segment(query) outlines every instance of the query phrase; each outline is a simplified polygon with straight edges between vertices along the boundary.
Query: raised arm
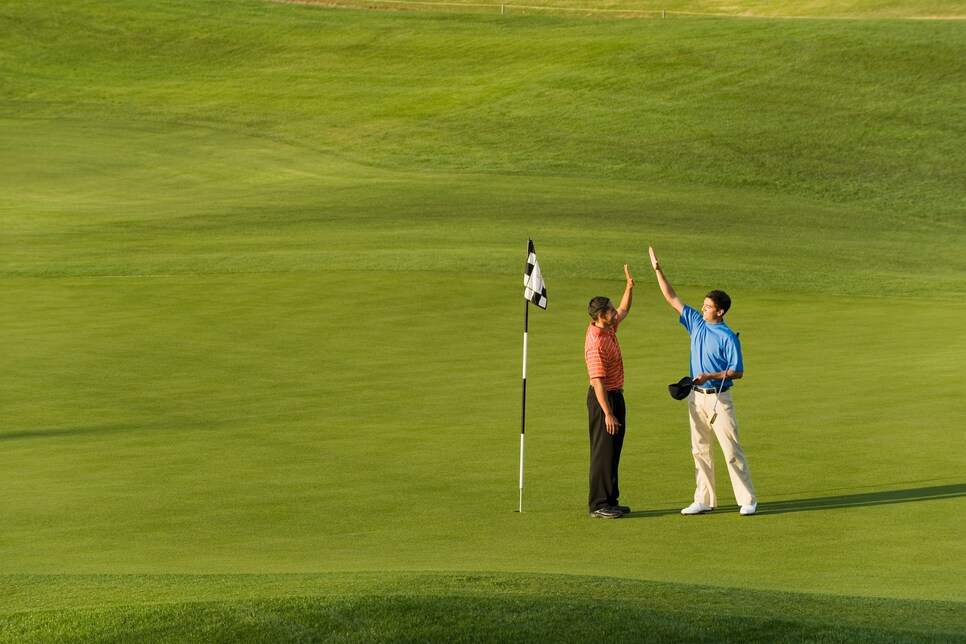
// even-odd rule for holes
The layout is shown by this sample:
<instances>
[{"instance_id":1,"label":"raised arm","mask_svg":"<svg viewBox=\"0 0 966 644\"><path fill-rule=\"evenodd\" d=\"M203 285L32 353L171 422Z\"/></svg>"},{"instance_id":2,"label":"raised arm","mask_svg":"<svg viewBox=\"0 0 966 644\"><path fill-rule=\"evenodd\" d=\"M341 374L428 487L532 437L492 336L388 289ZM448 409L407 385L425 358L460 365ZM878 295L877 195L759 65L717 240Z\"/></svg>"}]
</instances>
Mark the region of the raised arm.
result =
<instances>
[{"instance_id":1,"label":"raised arm","mask_svg":"<svg viewBox=\"0 0 966 644\"><path fill-rule=\"evenodd\" d=\"M653 247L649 247L649 255L652 266L656 274L659 285L664 296L668 303L680 314L684 308L684 304L677 295L675 291L668 281L661 268L655 254Z\"/></svg>"},{"instance_id":2,"label":"raised arm","mask_svg":"<svg viewBox=\"0 0 966 644\"><path fill-rule=\"evenodd\" d=\"M617 310L618 321L623 320L629 312L632 302L632 290L634 286L634 282L629 273L628 265L624 265L626 280L626 288Z\"/></svg>"}]
</instances>

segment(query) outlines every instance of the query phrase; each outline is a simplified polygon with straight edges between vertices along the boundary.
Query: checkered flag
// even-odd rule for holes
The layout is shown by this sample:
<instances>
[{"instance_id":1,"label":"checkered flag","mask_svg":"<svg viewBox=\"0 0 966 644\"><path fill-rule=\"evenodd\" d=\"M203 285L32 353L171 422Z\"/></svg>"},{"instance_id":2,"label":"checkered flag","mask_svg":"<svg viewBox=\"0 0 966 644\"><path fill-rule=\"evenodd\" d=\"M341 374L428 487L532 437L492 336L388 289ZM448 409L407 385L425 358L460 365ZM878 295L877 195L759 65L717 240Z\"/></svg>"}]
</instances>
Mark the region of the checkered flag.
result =
<instances>
[{"instance_id":1,"label":"checkered flag","mask_svg":"<svg viewBox=\"0 0 966 644\"><path fill-rule=\"evenodd\" d=\"M533 304L543 309L547 309L547 293L543 278L536 257L533 242L529 239L528 252L528 257L526 266L524 279L525 289L524 297Z\"/></svg>"}]
</instances>

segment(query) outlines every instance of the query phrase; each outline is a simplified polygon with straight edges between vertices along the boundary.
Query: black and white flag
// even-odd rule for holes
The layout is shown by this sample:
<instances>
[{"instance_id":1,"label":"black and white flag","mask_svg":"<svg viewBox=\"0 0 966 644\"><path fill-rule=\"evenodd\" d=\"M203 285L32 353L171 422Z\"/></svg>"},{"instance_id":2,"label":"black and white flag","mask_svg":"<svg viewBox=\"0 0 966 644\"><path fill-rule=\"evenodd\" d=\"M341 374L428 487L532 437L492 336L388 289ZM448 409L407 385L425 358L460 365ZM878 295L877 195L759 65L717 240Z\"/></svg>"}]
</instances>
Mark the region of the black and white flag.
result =
<instances>
[{"instance_id":1,"label":"black and white flag","mask_svg":"<svg viewBox=\"0 0 966 644\"><path fill-rule=\"evenodd\" d=\"M543 309L547 309L547 293L535 252L532 240L530 240L528 247L528 256L524 279L525 289L524 297L535 305Z\"/></svg>"}]
</instances>

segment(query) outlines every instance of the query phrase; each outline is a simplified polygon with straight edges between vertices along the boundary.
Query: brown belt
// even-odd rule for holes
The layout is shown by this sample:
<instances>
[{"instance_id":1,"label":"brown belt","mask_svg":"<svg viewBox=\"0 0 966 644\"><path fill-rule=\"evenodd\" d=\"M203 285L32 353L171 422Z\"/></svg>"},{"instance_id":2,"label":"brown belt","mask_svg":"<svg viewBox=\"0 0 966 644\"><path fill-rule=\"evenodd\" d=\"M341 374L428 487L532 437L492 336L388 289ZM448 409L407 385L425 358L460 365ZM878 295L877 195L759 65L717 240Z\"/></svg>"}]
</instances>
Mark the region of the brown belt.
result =
<instances>
[{"instance_id":1,"label":"brown belt","mask_svg":"<svg viewBox=\"0 0 966 644\"><path fill-rule=\"evenodd\" d=\"M717 389L711 388L693 388L692 391L703 394L707 395L719 393ZM720 391L721 394L729 390L732 387L723 387Z\"/></svg>"}]
</instances>

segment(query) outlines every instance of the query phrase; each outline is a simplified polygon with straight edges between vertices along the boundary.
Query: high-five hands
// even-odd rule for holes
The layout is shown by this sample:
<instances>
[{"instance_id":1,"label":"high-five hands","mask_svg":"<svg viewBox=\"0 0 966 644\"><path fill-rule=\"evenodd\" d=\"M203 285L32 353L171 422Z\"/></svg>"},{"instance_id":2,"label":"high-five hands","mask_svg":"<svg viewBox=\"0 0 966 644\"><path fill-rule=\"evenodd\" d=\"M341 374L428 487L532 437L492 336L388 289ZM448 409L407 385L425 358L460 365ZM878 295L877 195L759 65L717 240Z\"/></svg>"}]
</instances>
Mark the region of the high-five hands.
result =
<instances>
[{"instance_id":1,"label":"high-five hands","mask_svg":"<svg viewBox=\"0 0 966 644\"><path fill-rule=\"evenodd\" d=\"M633 287L634 285L634 281L629 272L628 265L624 264L624 269L626 277L628 287Z\"/></svg>"},{"instance_id":2,"label":"high-five hands","mask_svg":"<svg viewBox=\"0 0 966 644\"><path fill-rule=\"evenodd\" d=\"M649 255L652 267L655 271L659 269L659 264L654 251L653 247L649 247Z\"/></svg>"}]
</instances>

